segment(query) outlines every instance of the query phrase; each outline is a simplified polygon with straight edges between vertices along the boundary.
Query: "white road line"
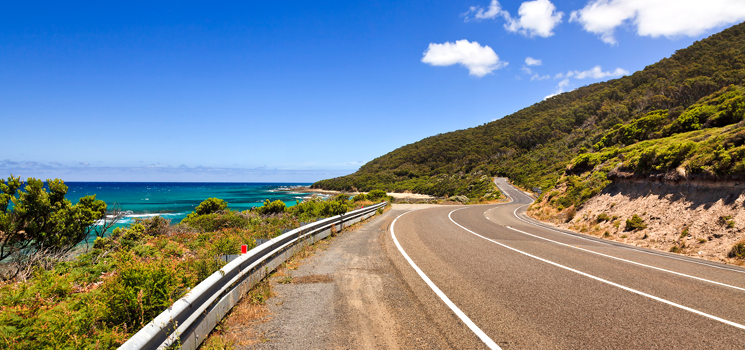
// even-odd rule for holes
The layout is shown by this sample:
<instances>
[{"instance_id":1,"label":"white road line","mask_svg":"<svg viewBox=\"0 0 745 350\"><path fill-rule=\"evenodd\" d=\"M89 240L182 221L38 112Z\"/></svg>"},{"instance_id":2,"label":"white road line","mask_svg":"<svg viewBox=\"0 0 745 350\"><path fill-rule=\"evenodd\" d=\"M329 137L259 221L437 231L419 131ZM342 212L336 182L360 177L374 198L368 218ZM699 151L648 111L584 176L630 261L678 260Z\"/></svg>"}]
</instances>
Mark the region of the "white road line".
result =
<instances>
[{"instance_id":1,"label":"white road line","mask_svg":"<svg viewBox=\"0 0 745 350\"><path fill-rule=\"evenodd\" d=\"M423 272L413 261L403 249L395 236L394 227L396 222L400 217L411 212L407 212L400 215L394 219L391 225L391 236L396 246L403 256L424 281L435 293L466 325L473 332L480 338L485 345L491 349L502 349L491 339L462 312Z\"/></svg>"},{"instance_id":2,"label":"white road line","mask_svg":"<svg viewBox=\"0 0 745 350\"><path fill-rule=\"evenodd\" d=\"M452 219L451 214L458 209L451 211L448 215L450 221L465 230L479 237L508 249L524 255L538 260L581 275L622 289L666 304L694 313L711 319L740 329L745 330L745 325L740 324L717 317L688 307L642 292L635 289L618 284L589 274L545 259L536 256L511 247L481 235L459 224Z\"/></svg>"},{"instance_id":3,"label":"white road line","mask_svg":"<svg viewBox=\"0 0 745 350\"><path fill-rule=\"evenodd\" d=\"M739 273L745 273L745 271L738 270L726 267L718 266L706 263L689 260L680 258L642 250L629 247L624 247L588 238L583 237L579 234L572 234L533 223L524 219L517 215L516 211L525 206L517 207L513 213L513 215L518 219L530 225L572 237L604 245L630 250L636 252L647 254L670 259L691 263L724 270Z\"/></svg>"},{"instance_id":4,"label":"white road line","mask_svg":"<svg viewBox=\"0 0 745 350\"><path fill-rule=\"evenodd\" d=\"M534 223L521 218L516 211L530 204L526 204L517 208L513 211L513 215L519 220L536 227L555 232L568 236L588 241L595 243L629 250L650 255L691 263L738 273L745 273L745 271L710 264L676 257L643 250L620 246L601 241L583 237L579 234L572 234ZM504 189L500 188L501 191L507 193ZM489 210L495 209L493 208Z\"/></svg>"},{"instance_id":5,"label":"white road line","mask_svg":"<svg viewBox=\"0 0 745 350\"><path fill-rule=\"evenodd\" d=\"M602 253L556 241L536 235L507 226L505 226L509 229L540 239L568 247L595 254L617 260L641 266L689 278L718 285L735 289L745 291L745 288L735 286L706 279L681 273L633 261L609 255Z\"/></svg>"}]
</instances>

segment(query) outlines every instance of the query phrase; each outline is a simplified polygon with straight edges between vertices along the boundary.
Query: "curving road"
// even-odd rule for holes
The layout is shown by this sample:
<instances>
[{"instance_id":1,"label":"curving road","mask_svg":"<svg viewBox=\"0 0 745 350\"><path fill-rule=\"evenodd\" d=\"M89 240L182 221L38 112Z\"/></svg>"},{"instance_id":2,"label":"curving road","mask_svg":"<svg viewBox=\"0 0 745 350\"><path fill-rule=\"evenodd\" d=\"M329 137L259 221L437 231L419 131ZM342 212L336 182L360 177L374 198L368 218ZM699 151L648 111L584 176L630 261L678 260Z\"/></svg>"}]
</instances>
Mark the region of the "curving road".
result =
<instances>
[{"instance_id":1,"label":"curving road","mask_svg":"<svg viewBox=\"0 0 745 350\"><path fill-rule=\"evenodd\" d=\"M745 269L625 245L554 229L525 217L524 212L531 198L508 184L505 179L497 179L497 185L514 201L501 205L437 207L407 212L397 216L390 226L384 244L386 252L410 291L419 301L432 324L452 348L550 349L555 348L633 348L720 349L745 348Z\"/></svg>"}]
</instances>

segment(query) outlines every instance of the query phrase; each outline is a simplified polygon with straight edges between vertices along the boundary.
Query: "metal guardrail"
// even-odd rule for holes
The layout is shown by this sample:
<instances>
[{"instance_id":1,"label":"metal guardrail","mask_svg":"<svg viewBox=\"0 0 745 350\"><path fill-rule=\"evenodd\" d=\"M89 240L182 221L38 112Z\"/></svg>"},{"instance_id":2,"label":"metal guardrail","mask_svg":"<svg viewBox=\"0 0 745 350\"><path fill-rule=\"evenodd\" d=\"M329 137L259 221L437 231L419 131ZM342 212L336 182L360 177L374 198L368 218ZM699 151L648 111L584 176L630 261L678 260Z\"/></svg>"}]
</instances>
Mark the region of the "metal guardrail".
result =
<instances>
[{"instance_id":1,"label":"metal guardrail","mask_svg":"<svg viewBox=\"0 0 745 350\"><path fill-rule=\"evenodd\" d=\"M378 204L315 222L298 228L283 234L255 248L235 259L197 285L184 296L146 325L119 348L123 350L146 349L163 349L173 346L188 350L195 349L201 344L216 325L251 288L268 274L307 244L311 244L330 235L332 226L339 231L348 226L374 215L377 209L385 206L387 201Z\"/></svg>"}]
</instances>

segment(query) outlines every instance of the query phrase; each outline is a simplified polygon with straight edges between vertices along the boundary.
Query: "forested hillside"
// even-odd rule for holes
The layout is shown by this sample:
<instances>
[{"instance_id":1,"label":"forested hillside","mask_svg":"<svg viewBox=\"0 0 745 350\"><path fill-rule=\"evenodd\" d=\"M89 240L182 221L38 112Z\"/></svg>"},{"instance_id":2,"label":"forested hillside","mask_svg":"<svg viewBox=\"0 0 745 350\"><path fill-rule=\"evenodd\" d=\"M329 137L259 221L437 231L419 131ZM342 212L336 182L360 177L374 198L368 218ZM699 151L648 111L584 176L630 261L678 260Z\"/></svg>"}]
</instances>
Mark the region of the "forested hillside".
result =
<instances>
[{"instance_id":1,"label":"forested hillside","mask_svg":"<svg viewBox=\"0 0 745 350\"><path fill-rule=\"evenodd\" d=\"M745 128L741 122L745 116L745 22L678 51L673 55L629 76L580 88L543 101L493 122L472 128L433 136L395 150L364 165L355 174L317 182L312 187L339 190L368 190L409 191L441 196L463 194L473 198L483 195L490 187L483 181L488 176L507 176L516 184L529 188L551 189L560 181L573 186L561 202L564 206L581 203L606 185L609 172L639 175L661 174L674 171L682 176L696 175L711 178L745 178Z\"/></svg>"}]
</instances>

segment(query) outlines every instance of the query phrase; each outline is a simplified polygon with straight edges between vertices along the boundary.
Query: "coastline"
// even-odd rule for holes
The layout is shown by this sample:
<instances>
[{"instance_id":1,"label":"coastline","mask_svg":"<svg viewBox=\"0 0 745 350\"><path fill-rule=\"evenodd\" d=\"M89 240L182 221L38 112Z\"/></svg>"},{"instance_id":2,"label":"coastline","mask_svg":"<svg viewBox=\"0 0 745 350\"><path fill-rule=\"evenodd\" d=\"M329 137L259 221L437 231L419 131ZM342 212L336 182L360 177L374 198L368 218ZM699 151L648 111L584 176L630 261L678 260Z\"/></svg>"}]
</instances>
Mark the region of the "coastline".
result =
<instances>
[{"instance_id":1,"label":"coastline","mask_svg":"<svg viewBox=\"0 0 745 350\"><path fill-rule=\"evenodd\" d=\"M311 187L293 187L295 188L279 189L276 191L288 191L306 193L316 193L320 194L333 195L337 194L342 193L342 191L327 190L310 188ZM423 194L411 193L403 193L387 192L388 195L394 198L399 199L438 199L438 197ZM356 195L362 193L368 193L366 192L343 192L345 193L351 195Z\"/></svg>"}]
</instances>

